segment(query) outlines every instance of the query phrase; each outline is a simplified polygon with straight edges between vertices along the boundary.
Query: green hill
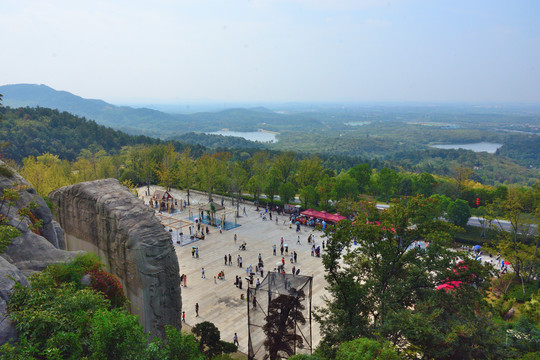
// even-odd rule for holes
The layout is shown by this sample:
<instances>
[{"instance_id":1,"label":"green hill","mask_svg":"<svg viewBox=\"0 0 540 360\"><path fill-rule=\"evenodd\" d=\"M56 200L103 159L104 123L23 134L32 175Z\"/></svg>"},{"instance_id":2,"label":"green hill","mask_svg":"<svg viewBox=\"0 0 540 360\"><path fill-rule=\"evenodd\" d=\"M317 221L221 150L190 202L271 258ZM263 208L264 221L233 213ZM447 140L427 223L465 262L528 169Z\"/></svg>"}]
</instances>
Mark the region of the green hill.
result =
<instances>
[{"instance_id":1,"label":"green hill","mask_svg":"<svg viewBox=\"0 0 540 360\"><path fill-rule=\"evenodd\" d=\"M46 152L54 153L64 159L75 160L82 149L86 149L93 144L103 147L107 152L113 154L119 152L123 146L143 144L149 145L162 143L163 141L145 136L140 136L129 135L123 132L99 125L94 121L84 119L66 112L44 108L23 108L13 109L9 107L0 107L0 115L3 119L0 123L0 141L10 143L3 151L4 156L19 162L26 156L38 156ZM172 141L177 150L182 150L187 144L177 141ZM196 145L190 145L196 154L205 151L203 147Z\"/></svg>"}]
</instances>

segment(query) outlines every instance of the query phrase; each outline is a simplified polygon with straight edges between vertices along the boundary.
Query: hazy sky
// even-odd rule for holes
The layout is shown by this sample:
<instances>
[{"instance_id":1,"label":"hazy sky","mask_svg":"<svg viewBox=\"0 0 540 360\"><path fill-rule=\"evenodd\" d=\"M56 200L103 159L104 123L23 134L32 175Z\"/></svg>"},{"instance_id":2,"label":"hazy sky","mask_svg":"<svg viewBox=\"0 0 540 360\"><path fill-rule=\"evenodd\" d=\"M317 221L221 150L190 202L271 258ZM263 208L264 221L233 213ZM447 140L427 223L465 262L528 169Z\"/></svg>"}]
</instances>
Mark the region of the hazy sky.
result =
<instances>
[{"instance_id":1,"label":"hazy sky","mask_svg":"<svg viewBox=\"0 0 540 360\"><path fill-rule=\"evenodd\" d=\"M186 0L155 1L123 0L66 1L46 0L0 0L0 32L2 39L0 58L0 84L25 83L41 83L88 98L98 98L113 102L167 102L195 99L223 101L394 101L540 102L540 1L452 0L395 1L371 0Z\"/></svg>"}]
</instances>

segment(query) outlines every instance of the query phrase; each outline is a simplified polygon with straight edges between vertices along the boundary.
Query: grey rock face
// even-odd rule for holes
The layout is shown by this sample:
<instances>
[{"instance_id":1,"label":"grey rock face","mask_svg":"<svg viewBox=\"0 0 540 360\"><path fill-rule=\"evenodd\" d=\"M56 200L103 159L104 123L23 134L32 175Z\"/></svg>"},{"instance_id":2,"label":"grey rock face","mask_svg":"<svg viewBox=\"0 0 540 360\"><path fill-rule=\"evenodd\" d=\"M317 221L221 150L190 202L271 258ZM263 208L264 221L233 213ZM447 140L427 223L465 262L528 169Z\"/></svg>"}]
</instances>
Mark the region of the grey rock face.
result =
<instances>
[{"instance_id":1,"label":"grey rock face","mask_svg":"<svg viewBox=\"0 0 540 360\"><path fill-rule=\"evenodd\" d=\"M9 339L17 340L17 334L14 325L9 318L7 312L7 304L10 294L14 287L17 281L26 287L28 284L26 278L17 267L11 264L6 260L0 256L0 344L4 344Z\"/></svg>"},{"instance_id":2,"label":"grey rock face","mask_svg":"<svg viewBox=\"0 0 540 360\"><path fill-rule=\"evenodd\" d=\"M178 261L169 233L165 231L152 210L122 186L114 179L105 179L64 187L52 192L49 197L58 208L57 219L65 233L65 239L68 250L91 250L97 253L108 266L110 271L120 279L125 289L126 294L131 303L131 312L138 315L146 330L155 335L163 336L165 324L181 328L181 299Z\"/></svg>"},{"instance_id":3,"label":"grey rock face","mask_svg":"<svg viewBox=\"0 0 540 360\"><path fill-rule=\"evenodd\" d=\"M15 283L14 279L24 285L28 285L26 277L34 272L43 270L48 265L74 258L78 254L57 249L58 243L57 236L52 223L52 214L42 198L36 195L35 191L28 182L13 170L0 161L0 166L4 167L4 174L0 176L0 194L3 194L4 188L17 188L21 197L10 206L5 203L1 206L0 213L6 224L16 227L21 233L20 237L15 238L0 257L0 346L11 338L16 338L16 331L6 312L7 301ZM43 220L43 225L39 230L39 235L31 231L28 225L30 221L26 218L20 219L18 210L29 205L33 200L39 207L32 211L34 218ZM5 169L9 169L10 175L5 174Z\"/></svg>"},{"instance_id":4,"label":"grey rock face","mask_svg":"<svg viewBox=\"0 0 540 360\"><path fill-rule=\"evenodd\" d=\"M66 245L65 241L64 232L59 223L55 221L53 221L53 226L56 233L58 244L58 248L64 250L66 249Z\"/></svg>"}]
</instances>

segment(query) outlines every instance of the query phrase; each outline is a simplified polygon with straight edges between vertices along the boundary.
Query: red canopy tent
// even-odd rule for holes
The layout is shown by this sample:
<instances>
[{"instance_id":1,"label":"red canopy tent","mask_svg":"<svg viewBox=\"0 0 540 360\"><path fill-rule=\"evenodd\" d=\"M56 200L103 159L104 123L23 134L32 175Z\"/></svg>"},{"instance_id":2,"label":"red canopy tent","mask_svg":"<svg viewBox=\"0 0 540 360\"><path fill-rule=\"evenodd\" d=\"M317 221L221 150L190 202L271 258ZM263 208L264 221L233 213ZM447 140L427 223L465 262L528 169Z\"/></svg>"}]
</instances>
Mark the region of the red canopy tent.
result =
<instances>
[{"instance_id":1,"label":"red canopy tent","mask_svg":"<svg viewBox=\"0 0 540 360\"><path fill-rule=\"evenodd\" d=\"M334 223L344 219L346 219L346 217L338 214L339 213L333 214L328 213L325 211L321 211L321 212L314 210L311 208L300 213L302 215L315 218L326 221L334 222Z\"/></svg>"}]
</instances>

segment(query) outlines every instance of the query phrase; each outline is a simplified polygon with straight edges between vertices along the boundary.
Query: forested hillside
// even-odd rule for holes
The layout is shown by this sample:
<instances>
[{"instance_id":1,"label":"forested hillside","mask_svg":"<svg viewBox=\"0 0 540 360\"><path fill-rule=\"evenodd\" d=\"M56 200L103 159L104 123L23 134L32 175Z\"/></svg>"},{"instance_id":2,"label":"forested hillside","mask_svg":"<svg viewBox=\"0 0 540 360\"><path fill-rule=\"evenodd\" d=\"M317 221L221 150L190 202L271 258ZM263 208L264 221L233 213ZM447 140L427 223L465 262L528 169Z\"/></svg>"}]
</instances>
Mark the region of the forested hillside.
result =
<instances>
[{"instance_id":1,"label":"forested hillside","mask_svg":"<svg viewBox=\"0 0 540 360\"><path fill-rule=\"evenodd\" d=\"M0 140L10 144L2 150L5 157L20 162L24 158L30 156L38 156L47 152L71 161L75 160L83 149L87 149L91 146L101 148L111 154L118 153L123 146L144 145L155 145L163 142L158 139L145 136L134 136L100 125L93 121L78 117L66 112L44 108L22 108L14 109L7 107L0 107L0 115L3 119L0 123ZM185 144L175 141L174 145L179 151L184 148ZM203 147L192 145L193 152L200 153Z\"/></svg>"}]
</instances>

